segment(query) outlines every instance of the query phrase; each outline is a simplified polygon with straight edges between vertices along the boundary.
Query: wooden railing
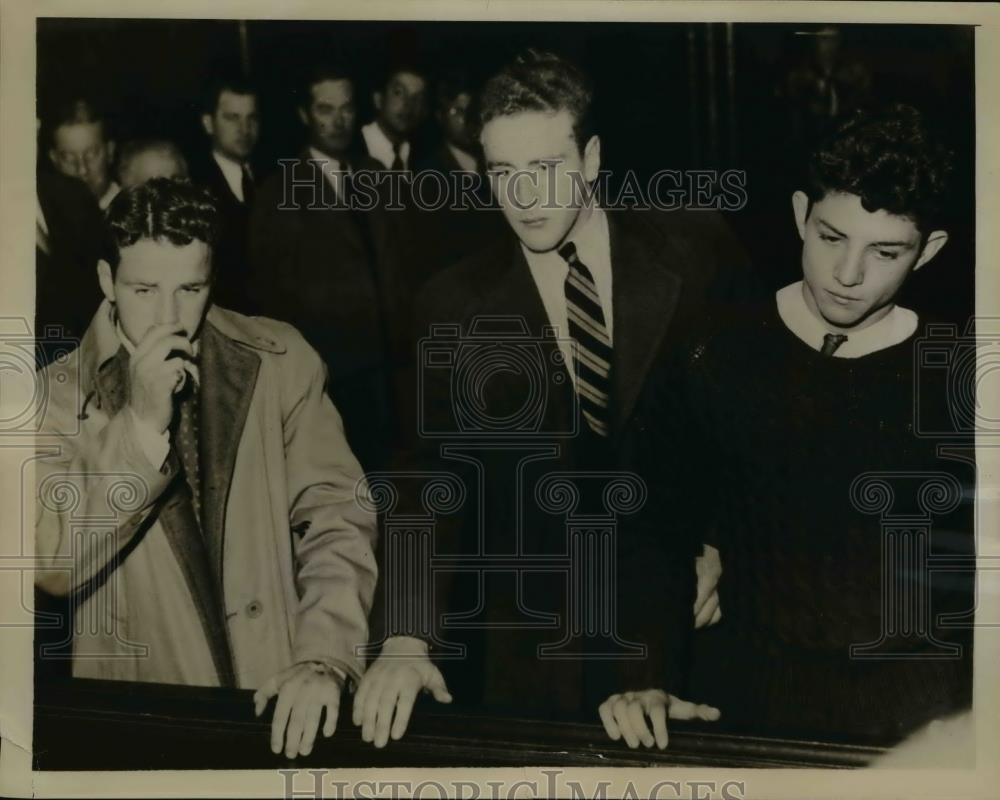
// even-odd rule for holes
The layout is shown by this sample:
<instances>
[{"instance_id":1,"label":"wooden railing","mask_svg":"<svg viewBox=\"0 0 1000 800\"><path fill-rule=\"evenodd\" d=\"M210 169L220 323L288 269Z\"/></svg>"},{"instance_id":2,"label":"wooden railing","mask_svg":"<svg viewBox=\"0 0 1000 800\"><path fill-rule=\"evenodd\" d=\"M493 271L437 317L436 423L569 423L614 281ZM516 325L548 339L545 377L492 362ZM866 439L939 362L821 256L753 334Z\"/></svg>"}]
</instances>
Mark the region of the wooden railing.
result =
<instances>
[{"instance_id":1,"label":"wooden railing","mask_svg":"<svg viewBox=\"0 0 1000 800\"><path fill-rule=\"evenodd\" d=\"M585 722L557 722L484 716L463 708L420 701L404 738L380 749L362 741L359 729L351 723L349 697L342 705L336 733L328 740L320 735L311 755L291 762L269 749L270 711L256 719L250 691L75 679L37 685L35 707L35 768L41 770L194 769L262 769L294 766L325 767L664 766L681 765L728 767L859 767L883 751L880 747L844 743L793 740L719 731L708 723L671 723L669 748L631 750L623 743L609 740L600 724Z\"/></svg>"}]
</instances>

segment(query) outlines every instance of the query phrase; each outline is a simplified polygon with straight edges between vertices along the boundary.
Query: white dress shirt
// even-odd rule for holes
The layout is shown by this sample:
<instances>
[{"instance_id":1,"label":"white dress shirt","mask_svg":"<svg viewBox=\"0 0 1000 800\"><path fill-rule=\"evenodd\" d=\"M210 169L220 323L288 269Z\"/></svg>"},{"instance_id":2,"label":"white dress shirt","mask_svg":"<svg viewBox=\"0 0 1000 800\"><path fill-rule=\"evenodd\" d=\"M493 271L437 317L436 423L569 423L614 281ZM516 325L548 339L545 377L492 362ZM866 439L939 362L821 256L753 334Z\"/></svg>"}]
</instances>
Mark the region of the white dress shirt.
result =
<instances>
[{"instance_id":1,"label":"white dress shirt","mask_svg":"<svg viewBox=\"0 0 1000 800\"><path fill-rule=\"evenodd\" d=\"M362 127L361 131L370 155L384 165L386 169L390 169L395 158L394 148L392 142L381 129L376 121L372 122ZM400 146L399 154L405 170L409 168L410 142L404 141Z\"/></svg>"},{"instance_id":2,"label":"white dress shirt","mask_svg":"<svg viewBox=\"0 0 1000 800\"><path fill-rule=\"evenodd\" d=\"M102 211L106 211L111 203L121 190L120 186L117 182L112 181L103 195L98 200L98 205Z\"/></svg>"},{"instance_id":3,"label":"white dress shirt","mask_svg":"<svg viewBox=\"0 0 1000 800\"><path fill-rule=\"evenodd\" d=\"M567 368L574 381L572 343L569 330L565 287L570 265L558 254L558 248L540 253L529 250L522 244L522 249L546 311L550 323L555 329ZM575 245L579 259L592 274L601 303L609 339L613 344L612 273L609 230L606 213L599 207L594 207L582 224L577 220L578 229L572 230L565 241L572 241ZM588 213L585 208L580 214Z\"/></svg>"},{"instance_id":4,"label":"white dress shirt","mask_svg":"<svg viewBox=\"0 0 1000 800\"><path fill-rule=\"evenodd\" d=\"M319 163L319 167L330 186L334 189L337 199L342 198L343 192L341 185L342 180L345 173L351 174L351 170L349 166L344 164L337 159L327 155L310 145L309 150L310 159Z\"/></svg>"},{"instance_id":5,"label":"white dress shirt","mask_svg":"<svg viewBox=\"0 0 1000 800\"><path fill-rule=\"evenodd\" d=\"M244 165L239 162L224 155L213 149L212 156L219 167L228 186L233 194L241 203L245 203L243 191L243 175Z\"/></svg>"},{"instance_id":6,"label":"white dress shirt","mask_svg":"<svg viewBox=\"0 0 1000 800\"><path fill-rule=\"evenodd\" d=\"M461 169L467 172L474 173L478 172L476 160L474 156L448 142L447 147L451 154L455 158Z\"/></svg>"},{"instance_id":7,"label":"white dress shirt","mask_svg":"<svg viewBox=\"0 0 1000 800\"><path fill-rule=\"evenodd\" d=\"M801 340L817 351L822 348L825 333L846 333L847 338L833 353L833 357L854 359L890 347L903 341L912 335L917 328L918 318L913 311L896 305L880 320L858 331L838 331L826 325L810 311L804 298L805 284L801 280L783 288L775 294L779 316L787 328Z\"/></svg>"}]
</instances>

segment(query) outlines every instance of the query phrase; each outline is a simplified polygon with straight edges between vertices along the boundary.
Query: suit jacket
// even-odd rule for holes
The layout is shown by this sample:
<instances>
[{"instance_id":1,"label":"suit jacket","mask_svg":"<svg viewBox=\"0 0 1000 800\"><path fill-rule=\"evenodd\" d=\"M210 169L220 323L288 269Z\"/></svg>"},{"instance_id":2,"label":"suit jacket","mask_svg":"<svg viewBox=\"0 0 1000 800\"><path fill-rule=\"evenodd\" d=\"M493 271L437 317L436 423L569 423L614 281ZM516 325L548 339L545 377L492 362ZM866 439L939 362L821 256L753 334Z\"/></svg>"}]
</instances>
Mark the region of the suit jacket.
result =
<instances>
[{"instance_id":1,"label":"suit jacket","mask_svg":"<svg viewBox=\"0 0 1000 800\"><path fill-rule=\"evenodd\" d=\"M39 363L43 365L50 360L51 354L46 339L77 339L82 336L101 299L96 274L96 265L104 253L104 219L93 197L81 181L47 170L39 170L37 177L37 196L48 230L43 246L36 246L36 324ZM53 329L52 335L47 337L46 328Z\"/></svg>"},{"instance_id":2,"label":"suit jacket","mask_svg":"<svg viewBox=\"0 0 1000 800\"><path fill-rule=\"evenodd\" d=\"M174 449L161 469L151 464L139 445L132 416L124 410L129 396L127 356L104 302L80 345L65 364L54 363L46 369L52 390L38 437L36 548L43 565L35 579L47 592L73 596L84 632L74 639L74 676L95 678L252 688L293 663L314 659L337 665L356 679L364 669L355 649L368 639L367 619L376 578L374 516L354 499L361 471L344 438L339 416L323 390L324 368L318 356L289 325L211 307L200 334L201 531L190 525L191 504L185 502L186 484Z\"/></svg>"},{"instance_id":3,"label":"suit jacket","mask_svg":"<svg viewBox=\"0 0 1000 800\"><path fill-rule=\"evenodd\" d=\"M548 318L523 253L513 236L431 279L417 300L415 340L423 339L413 390L421 399L407 475L453 474L466 501L456 509L427 509L428 494L417 485L403 487L394 514L415 520L435 515L432 551L445 567L436 570L433 615L422 635L419 622L391 617L391 608L426 608L424 596L398 601L399 587L386 586L378 598L372 629L429 638L459 699L546 716L593 715L597 704L613 692L651 688L675 689L681 678L693 619L695 540L673 534L669 520L619 510L630 504L607 487L621 471L636 473L650 494L670 493L684 454L668 453L655 465L637 457L648 428L643 397L650 375L669 366L715 300L740 293L746 257L717 214L693 219L686 213L656 216L609 212L613 285L614 341L611 396L611 434L606 442L589 433L555 340L544 336ZM564 560L575 550L566 525L588 515L605 515L615 506L618 525L606 552L618 560L596 588L613 594L617 619L616 643L587 643L580 652L551 645L571 637L573 579L564 570L544 568L537 556ZM466 648L461 657L451 662L452 645ZM559 486L576 501L561 505ZM483 554L501 560L484 568ZM437 352L454 352L450 361Z\"/></svg>"},{"instance_id":4,"label":"suit jacket","mask_svg":"<svg viewBox=\"0 0 1000 800\"><path fill-rule=\"evenodd\" d=\"M473 175L464 171L445 144L441 144L414 168L414 177L410 187L410 201L413 217L414 246L419 255L415 261L413 283L418 287L433 275L466 258L474 255L507 233L507 225L499 209L494 203L486 176L480 173ZM459 195L458 179L476 180L463 199ZM421 173L436 172L445 180L421 177ZM418 204L414 195L421 191L427 205ZM438 201L438 193L445 189L442 203ZM460 202L468 207L460 208Z\"/></svg>"},{"instance_id":5,"label":"suit jacket","mask_svg":"<svg viewBox=\"0 0 1000 800\"><path fill-rule=\"evenodd\" d=\"M247 230L253 198L241 202L233 192L214 157L209 152L194 160L191 166L193 180L211 191L218 203L220 214L220 236L213 259L215 273L213 290L215 302L226 308L231 308L242 313L252 313L256 311L249 292L250 267L247 257ZM255 179L259 177L259 171L251 166Z\"/></svg>"},{"instance_id":6,"label":"suit jacket","mask_svg":"<svg viewBox=\"0 0 1000 800\"><path fill-rule=\"evenodd\" d=\"M294 323L322 356L330 372L330 392L345 421L348 437L366 469L383 462L395 415L392 387L395 366L408 326L403 299L409 293L405 274L400 268L398 251L402 212L387 211L380 202L370 210L353 212L344 208L324 207L324 201L333 206L335 195L318 168L313 171L308 152L301 153L300 160L271 176L259 190L250 222L249 251L253 270L252 295L262 313ZM354 170L374 170L377 164L365 158L354 162Z\"/></svg>"}]
</instances>

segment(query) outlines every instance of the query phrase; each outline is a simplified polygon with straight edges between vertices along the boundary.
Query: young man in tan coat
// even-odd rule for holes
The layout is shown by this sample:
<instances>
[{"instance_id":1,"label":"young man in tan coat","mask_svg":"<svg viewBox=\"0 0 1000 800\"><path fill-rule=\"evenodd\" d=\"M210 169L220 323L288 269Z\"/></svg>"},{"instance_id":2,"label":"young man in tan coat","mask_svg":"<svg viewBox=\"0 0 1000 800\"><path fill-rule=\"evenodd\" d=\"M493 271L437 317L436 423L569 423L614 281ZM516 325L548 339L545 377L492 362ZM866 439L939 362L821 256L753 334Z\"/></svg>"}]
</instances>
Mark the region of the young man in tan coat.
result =
<instances>
[{"instance_id":1,"label":"young man in tan coat","mask_svg":"<svg viewBox=\"0 0 1000 800\"><path fill-rule=\"evenodd\" d=\"M117 197L108 214L113 256L97 268L105 299L76 351L41 376L51 388L38 445L36 549L45 566L36 582L49 592L72 595L77 614L73 674L82 677L254 689L257 714L277 695L271 747L291 757L310 751L325 708L324 735L333 734L344 681L359 680L364 667L355 650L368 639L367 619L376 580L374 514L357 503L363 474L345 439L340 417L324 390L325 370L319 357L290 325L263 318L251 318L211 305L212 259L219 214L209 194L186 183L156 178Z\"/></svg>"}]
</instances>

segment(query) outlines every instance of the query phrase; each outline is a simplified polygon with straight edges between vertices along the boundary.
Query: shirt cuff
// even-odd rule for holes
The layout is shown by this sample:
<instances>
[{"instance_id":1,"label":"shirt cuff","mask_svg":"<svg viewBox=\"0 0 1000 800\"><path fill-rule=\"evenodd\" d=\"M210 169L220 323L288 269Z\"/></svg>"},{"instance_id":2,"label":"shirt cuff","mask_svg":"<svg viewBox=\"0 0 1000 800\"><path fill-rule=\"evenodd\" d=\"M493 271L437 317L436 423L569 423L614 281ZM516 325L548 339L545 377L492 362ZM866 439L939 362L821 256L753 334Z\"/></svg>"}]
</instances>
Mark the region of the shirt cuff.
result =
<instances>
[{"instance_id":1,"label":"shirt cuff","mask_svg":"<svg viewBox=\"0 0 1000 800\"><path fill-rule=\"evenodd\" d=\"M160 433L150 424L139 419L130 408L128 411L131 417L138 445L151 465L157 470L161 469L169 453L170 446L168 432Z\"/></svg>"}]
</instances>

